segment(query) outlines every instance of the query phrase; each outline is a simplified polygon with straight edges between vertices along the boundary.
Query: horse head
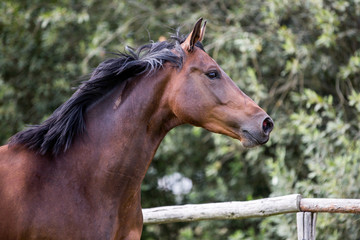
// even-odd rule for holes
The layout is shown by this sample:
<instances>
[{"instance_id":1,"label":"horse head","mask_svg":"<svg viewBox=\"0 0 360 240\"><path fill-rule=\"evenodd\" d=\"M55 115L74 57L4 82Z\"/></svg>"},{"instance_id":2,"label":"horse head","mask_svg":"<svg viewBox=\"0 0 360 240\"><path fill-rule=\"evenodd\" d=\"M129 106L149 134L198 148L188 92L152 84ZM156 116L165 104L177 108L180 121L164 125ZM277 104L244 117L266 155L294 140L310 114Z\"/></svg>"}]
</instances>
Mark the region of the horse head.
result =
<instances>
[{"instance_id":1,"label":"horse head","mask_svg":"<svg viewBox=\"0 0 360 240\"><path fill-rule=\"evenodd\" d=\"M252 147L266 143L273 128L273 121L266 112L262 109L250 98L240 90L232 80L221 68L197 43L203 39L205 30L206 21L202 27L202 19L199 19L192 31L181 45L185 54L183 67L176 72L171 84L172 92L169 106L180 121L204 128L210 131L223 134L240 140L245 147Z\"/></svg>"}]
</instances>

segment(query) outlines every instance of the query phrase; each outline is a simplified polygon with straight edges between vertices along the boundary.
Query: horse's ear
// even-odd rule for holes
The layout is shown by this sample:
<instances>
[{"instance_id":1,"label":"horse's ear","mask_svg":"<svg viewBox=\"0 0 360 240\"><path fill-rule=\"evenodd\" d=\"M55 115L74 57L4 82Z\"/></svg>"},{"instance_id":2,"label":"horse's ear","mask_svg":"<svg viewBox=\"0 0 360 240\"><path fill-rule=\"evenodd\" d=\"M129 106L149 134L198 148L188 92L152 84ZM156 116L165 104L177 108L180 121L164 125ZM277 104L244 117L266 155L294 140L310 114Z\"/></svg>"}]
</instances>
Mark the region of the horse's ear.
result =
<instances>
[{"instance_id":1,"label":"horse's ear","mask_svg":"<svg viewBox=\"0 0 360 240\"><path fill-rule=\"evenodd\" d=\"M196 43L199 41L202 41L204 36L206 24L206 20L204 23L203 27L201 27L203 19L204 18L200 18L196 23L192 31L181 45L183 49L189 52L192 52Z\"/></svg>"},{"instance_id":2,"label":"horse's ear","mask_svg":"<svg viewBox=\"0 0 360 240\"><path fill-rule=\"evenodd\" d=\"M202 42L205 34L206 27L207 21L204 21L204 23L201 29L200 36L200 37L199 41Z\"/></svg>"}]
</instances>

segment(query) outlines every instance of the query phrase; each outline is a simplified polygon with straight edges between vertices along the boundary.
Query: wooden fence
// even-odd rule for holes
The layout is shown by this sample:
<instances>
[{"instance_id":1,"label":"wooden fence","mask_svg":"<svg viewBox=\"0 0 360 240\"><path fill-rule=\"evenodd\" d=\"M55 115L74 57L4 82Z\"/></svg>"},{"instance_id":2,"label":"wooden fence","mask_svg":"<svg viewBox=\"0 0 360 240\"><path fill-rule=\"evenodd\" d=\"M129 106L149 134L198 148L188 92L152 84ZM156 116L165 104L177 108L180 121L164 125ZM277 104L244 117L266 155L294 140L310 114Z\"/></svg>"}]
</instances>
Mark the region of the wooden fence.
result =
<instances>
[{"instance_id":1,"label":"wooden fence","mask_svg":"<svg viewBox=\"0 0 360 240\"><path fill-rule=\"evenodd\" d=\"M204 220L213 220L240 219L254 217L263 217L288 213L297 213L297 218L298 240L315 240L316 234L316 212L341 213L360 213L360 199L340 199L318 198L304 198L299 194L290 195L249 201L238 201L217 203L199 204L194 204L174 206L169 206L143 209L144 224L160 224L178 222L188 222Z\"/></svg>"}]
</instances>

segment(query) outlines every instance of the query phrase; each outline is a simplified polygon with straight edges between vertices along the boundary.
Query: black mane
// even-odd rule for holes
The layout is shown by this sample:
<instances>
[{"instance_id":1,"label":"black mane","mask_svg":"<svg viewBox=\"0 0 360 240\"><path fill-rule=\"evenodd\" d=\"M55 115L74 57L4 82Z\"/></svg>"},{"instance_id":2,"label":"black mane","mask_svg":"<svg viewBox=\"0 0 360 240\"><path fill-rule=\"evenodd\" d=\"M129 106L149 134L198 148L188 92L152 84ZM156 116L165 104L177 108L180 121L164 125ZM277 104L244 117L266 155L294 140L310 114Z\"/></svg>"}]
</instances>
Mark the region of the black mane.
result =
<instances>
[{"instance_id":1,"label":"black mane","mask_svg":"<svg viewBox=\"0 0 360 240\"><path fill-rule=\"evenodd\" d=\"M173 37L173 41L167 42L168 41L152 43L142 46L136 50L128 47L124 53L118 53L116 58L109 59L101 63L93 72L89 80L83 82L69 100L63 104L45 121L39 125L33 125L16 134L10 139L9 144L12 145L20 144L43 155L46 154L56 155L69 149L73 140L74 136L84 133L86 129L84 114L89 107L116 86L125 80L144 73L153 73L163 66L164 62L170 62L176 67L182 68L183 58L183 51L180 46L184 38L177 37ZM202 45L198 43L197 46L203 49ZM172 49L177 50L175 55Z\"/></svg>"}]
</instances>

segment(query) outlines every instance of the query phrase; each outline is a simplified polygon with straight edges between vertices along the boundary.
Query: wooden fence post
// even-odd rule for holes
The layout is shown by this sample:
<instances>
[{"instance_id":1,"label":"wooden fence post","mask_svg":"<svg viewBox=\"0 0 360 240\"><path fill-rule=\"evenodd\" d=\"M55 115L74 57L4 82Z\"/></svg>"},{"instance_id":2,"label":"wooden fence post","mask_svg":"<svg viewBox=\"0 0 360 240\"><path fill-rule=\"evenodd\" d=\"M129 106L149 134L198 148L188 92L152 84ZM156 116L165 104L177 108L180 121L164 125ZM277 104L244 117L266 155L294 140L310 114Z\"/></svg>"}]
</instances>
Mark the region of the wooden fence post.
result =
<instances>
[{"instance_id":1,"label":"wooden fence post","mask_svg":"<svg viewBox=\"0 0 360 240\"><path fill-rule=\"evenodd\" d=\"M317 214L312 212L298 212L297 215L297 224L298 240L315 240L316 238L316 224Z\"/></svg>"}]
</instances>

